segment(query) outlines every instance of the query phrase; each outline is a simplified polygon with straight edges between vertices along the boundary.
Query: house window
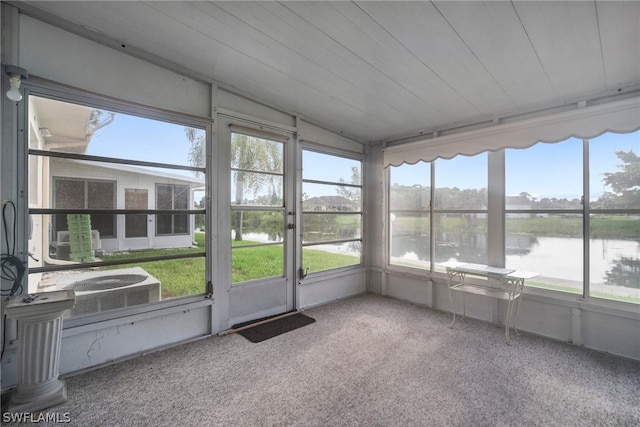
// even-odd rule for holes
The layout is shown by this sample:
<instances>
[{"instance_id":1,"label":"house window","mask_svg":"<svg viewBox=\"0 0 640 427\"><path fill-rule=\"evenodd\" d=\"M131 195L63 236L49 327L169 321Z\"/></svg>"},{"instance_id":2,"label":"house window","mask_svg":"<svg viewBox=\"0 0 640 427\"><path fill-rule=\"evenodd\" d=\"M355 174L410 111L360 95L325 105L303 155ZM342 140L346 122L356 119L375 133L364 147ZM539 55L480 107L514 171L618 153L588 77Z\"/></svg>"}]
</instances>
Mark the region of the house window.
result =
<instances>
[{"instance_id":1,"label":"house window","mask_svg":"<svg viewBox=\"0 0 640 427\"><path fill-rule=\"evenodd\" d=\"M188 209L189 195L189 187L182 185L156 184L156 204L158 210L184 210ZM185 234L189 233L189 219L187 214L157 214L156 235Z\"/></svg>"},{"instance_id":2,"label":"house window","mask_svg":"<svg viewBox=\"0 0 640 427\"><path fill-rule=\"evenodd\" d=\"M116 185L114 181L101 181L54 177L54 207L61 209L65 208L90 209L115 209ZM116 237L116 215L91 214L90 216L91 229L97 230L102 238ZM69 231L67 215L54 215L54 229L56 233L60 231Z\"/></svg>"},{"instance_id":3,"label":"house window","mask_svg":"<svg viewBox=\"0 0 640 427\"><path fill-rule=\"evenodd\" d=\"M307 273L312 273L361 264L362 242L362 164L361 160L304 149L303 154L302 193L302 266Z\"/></svg>"},{"instance_id":4,"label":"house window","mask_svg":"<svg viewBox=\"0 0 640 427\"><path fill-rule=\"evenodd\" d=\"M30 254L28 288L29 293L72 288L76 294L76 304L67 320L78 324L91 321L98 312L102 318L116 312L118 316L143 310L145 305L177 298L206 294L206 206L201 202L205 199L207 124L191 117L145 109L123 103L92 98L64 89L38 88L38 94L28 93L28 158L29 193L29 210L31 230L28 243Z\"/></svg>"}]
</instances>

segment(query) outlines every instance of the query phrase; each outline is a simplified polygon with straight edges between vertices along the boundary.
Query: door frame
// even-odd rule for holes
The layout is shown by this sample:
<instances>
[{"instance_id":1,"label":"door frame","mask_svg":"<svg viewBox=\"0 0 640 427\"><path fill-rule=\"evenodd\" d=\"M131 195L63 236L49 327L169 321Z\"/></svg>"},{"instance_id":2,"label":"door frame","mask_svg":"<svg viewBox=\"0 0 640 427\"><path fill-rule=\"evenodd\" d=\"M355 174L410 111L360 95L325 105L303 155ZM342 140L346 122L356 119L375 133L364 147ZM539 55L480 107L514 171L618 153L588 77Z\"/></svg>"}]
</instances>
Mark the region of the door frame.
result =
<instances>
[{"instance_id":1,"label":"door frame","mask_svg":"<svg viewBox=\"0 0 640 427\"><path fill-rule=\"evenodd\" d=\"M221 310L218 318L226 322L222 327L231 328L235 324L292 311L297 308L296 296L297 276L295 250L296 252L298 214L296 207L296 185L297 145L296 128L277 124L267 124L263 121L250 121L240 114L227 113L223 115L219 113L217 126L218 158L219 172L218 170L219 208L218 235L225 237L220 239L219 276L223 281L222 292L214 292L217 309ZM231 192L231 142L232 126L234 132L280 141L280 139L270 138L270 135L278 135L287 140L283 142L283 206L266 210L283 212L283 276L270 277L232 284L231 273L232 251L230 243L231 236L226 237L231 228L233 211L231 202L234 196ZM286 226L291 223L291 228Z\"/></svg>"}]
</instances>

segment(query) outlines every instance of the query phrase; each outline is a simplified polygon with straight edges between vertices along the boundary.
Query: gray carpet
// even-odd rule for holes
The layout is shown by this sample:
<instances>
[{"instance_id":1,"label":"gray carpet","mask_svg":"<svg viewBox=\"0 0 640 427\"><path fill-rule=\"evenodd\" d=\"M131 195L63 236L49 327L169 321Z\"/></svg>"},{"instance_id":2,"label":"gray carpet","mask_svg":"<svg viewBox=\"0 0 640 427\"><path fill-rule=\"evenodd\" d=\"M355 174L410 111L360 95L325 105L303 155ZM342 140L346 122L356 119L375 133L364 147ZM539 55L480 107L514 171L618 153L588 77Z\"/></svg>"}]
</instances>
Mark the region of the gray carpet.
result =
<instances>
[{"instance_id":1,"label":"gray carpet","mask_svg":"<svg viewBox=\"0 0 640 427\"><path fill-rule=\"evenodd\" d=\"M366 295L305 311L317 322L255 345L237 334L209 338L66 379L69 400L48 411L69 414L70 425L93 426L422 426L640 426L640 363L627 360L526 334L514 338L514 346L504 345L504 329L483 322L467 319L449 330L450 315L372 295Z\"/></svg>"}]
</instances>

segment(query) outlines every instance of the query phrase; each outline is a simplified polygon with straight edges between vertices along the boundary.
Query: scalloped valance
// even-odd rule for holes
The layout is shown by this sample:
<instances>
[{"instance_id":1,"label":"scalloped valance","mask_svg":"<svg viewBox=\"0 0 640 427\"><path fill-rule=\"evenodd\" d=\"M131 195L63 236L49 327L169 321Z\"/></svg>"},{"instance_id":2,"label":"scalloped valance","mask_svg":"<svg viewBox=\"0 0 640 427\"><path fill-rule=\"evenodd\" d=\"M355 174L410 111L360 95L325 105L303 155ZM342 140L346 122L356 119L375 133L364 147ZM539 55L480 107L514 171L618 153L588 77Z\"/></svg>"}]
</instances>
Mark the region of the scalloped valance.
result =
<instances>
[{"instance_id":1,"label":"scalloped valance","mask_svg":"<svg viewBox=\"0 0 640 427\"><path fill-rule=\"evenodd\" d=\"M515 122L495 125L490 127L403 144L384 148L384 166L399 166L403 163L413 164L419 161L429 162L439 158L449 159L457 155L475 155L485 151L492 151L508 148L525 148L540 142L559 142L571 137L590 139L607 132L626 133L640 129L640 97L634 97L605 104L601 104Z\"/></svg>"}]
</instances>

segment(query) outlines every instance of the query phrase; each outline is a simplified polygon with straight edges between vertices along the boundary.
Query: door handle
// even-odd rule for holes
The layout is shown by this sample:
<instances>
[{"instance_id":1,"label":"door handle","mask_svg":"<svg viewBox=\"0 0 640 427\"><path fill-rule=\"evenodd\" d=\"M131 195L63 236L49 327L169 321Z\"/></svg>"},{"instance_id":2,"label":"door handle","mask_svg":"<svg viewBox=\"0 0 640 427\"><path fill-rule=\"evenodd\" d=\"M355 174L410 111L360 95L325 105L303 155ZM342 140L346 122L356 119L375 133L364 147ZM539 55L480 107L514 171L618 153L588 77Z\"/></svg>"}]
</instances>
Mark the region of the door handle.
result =
<instances>
[{"instance_id":1,"label":"door handle","mask_svg":"<svg viewBox=\"0 0 640 427\"><path fill-rule=\"evenodd\" d=\"M290 229L291 230L295 228L295 224L291 223L288 223L287 225L287 229Z\"/></svg>"}]
</instances>

